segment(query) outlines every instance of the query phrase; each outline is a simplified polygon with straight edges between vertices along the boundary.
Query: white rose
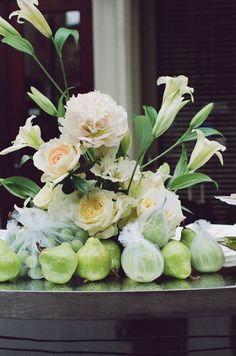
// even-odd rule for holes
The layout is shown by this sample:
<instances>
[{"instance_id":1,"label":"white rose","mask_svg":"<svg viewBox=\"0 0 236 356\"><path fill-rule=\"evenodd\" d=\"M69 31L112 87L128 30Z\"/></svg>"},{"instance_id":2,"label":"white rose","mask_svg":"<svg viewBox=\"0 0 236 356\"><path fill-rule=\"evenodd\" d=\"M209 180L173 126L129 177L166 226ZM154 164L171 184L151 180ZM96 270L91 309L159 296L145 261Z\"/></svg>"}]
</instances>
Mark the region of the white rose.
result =
<instances>
[{"instance_id":1,"label":"white rose","mask_svg":"<svg viewBox=\"0 0 236 356\"><path fill-rule=\"evenodd\" d=\"M76 166L79 160L81 151L79 147L75 147L71 145L67 144L60 139L53 139L48 142L43 144L40 148L39 151L34 154L33 158L34 164L38 169L43 171L44 173L40 179L44 182L54 182L54 184L59 182L66 177L71 170Z\"/></svg>"},{"instance_id":2,"label":"white rose","mask_svg":"<svg viewBox=\"0 0 236 356\"><path fill-rule=\"evenodd\" d=\"M75 145L82 141L83 146L97 148L103 146L111 147L112 146L119 146L121 140L126 134L128 129L127 114L122 106L118 106L114 100L109 95L96 91L85 94L80 94L76 97L74 96L67 102L65 119L60 121L63 126L61 129L63 140L71 144Z\"/></svg>"},{"instance_id":3,"label":"white rose","mask_svg":"<svg viewBox=\"0 0 236 356\"><path fill-rule=\"evenodd\" d=\"M75 223L81 228L89 232L89 236L93 236L97 233L103 231L112 225L113 219L115 215L114 204L113 199L115 199L115 193L111 191L97 189L95 188L89 195L89 197L83 196L75 210L74 219Z\"/></svg>"},{"instance_id":4,"label":"white rose","mask_svg":"<svg viewBox=\"0 0 236 356\"><path fill-rule=\"evenodd\" d=\"M121 193L117 194L111 191L95 188L89 195L89 197L84 196L80 201L78 205L74 211L74 220L77 225L88 232L90 236L95 236L99 238L108 238L117 234L117 224L120 219L125 216L127 212L134 203L133 199Z\"/></svg>"}]
</instances>

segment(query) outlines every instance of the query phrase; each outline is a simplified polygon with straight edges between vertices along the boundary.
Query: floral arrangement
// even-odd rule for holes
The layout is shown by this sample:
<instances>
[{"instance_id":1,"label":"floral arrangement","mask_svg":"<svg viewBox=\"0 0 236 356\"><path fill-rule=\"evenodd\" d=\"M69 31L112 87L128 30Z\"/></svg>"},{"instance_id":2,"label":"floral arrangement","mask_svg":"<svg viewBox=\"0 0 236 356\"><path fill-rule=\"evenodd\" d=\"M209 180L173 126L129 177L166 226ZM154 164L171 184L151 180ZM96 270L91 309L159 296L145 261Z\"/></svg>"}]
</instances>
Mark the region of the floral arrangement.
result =
<instances>
[{"instance_id":1,"label":"floral arrangement","mask_svg":"<svg viewBox=\"0 0 236 356\"><path fill-rule=\"evenodd\" d=\"M146 153L151 145L170 128L179 111L193 101L193 88L188 86L188 78L182 75L175 77L162 76L156 82L164 87L163 100L158 111L149 106L143 106L144 114L131 117L135 132L135 138L138 148L135 159L130 158L129 154L132 143L132 136L128 124L128 113L108 95L97 90L84 94L70 95L63 60L63 48L69 37L73 37L77 46L80 34L75 30L61 28L54 34L42 13L37 8L38 0L17 0L19 9L9 16L17 16L19 24L26 20L51 41L58 55L64 81L64 88L60 87L44 67L37 55L33 45L25 38L7 21L0 17L0 31L2 42L32 57L58 91L58 103L53 103L42 93L32 86L28 95L43 111L57 120L60 135L44 143L39 125L34 124L35 116L29 117L10 147L0 151L1 156L26 147L36 150L33 156L22 156L21 165L31 160L34 166L42 172L40 187L30 179L22 177L1 178L0 184L11 193L24 200L23 207L16 207L7 225L7 241L0 240L0 281L9 280L17 276L22 277L29 276L34 279L44 278L52 283L65 284L75 275L86 281L101 280L111 273L124 275L137 282L152 282L163 274L183 279L190 276L192 267L201 272L215 272L223 266L224 257L221 249L206 232L205 224L199 223L195 231L184 228L181 241L174 240L177 228L185 219L177 191L204 182L216 183L208 176L198 171L215 153L223 165L222 153L226 148L218 142L206 137L221 134L213 128L201 127L213 109L213 103L204 106L189 122L189 127L175 143L150 161L146 161ZM182 153L172 173L168 163L158 165L159 159L179 145L183 146ZM188 141L196 141L193 151L189 155L187 148ZM148 166L156 162L158 168L153 172L148 170Z\"/></svg>"}]
</instances>

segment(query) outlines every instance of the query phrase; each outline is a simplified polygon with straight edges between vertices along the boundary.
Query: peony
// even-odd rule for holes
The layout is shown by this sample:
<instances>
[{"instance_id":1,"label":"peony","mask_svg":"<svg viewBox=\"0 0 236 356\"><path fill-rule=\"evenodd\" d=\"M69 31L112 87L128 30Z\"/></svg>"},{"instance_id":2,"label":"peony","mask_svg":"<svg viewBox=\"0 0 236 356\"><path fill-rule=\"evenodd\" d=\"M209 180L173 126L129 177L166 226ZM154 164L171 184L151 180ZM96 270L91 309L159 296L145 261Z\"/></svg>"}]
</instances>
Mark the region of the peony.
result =
<instances>
[{"instance_id":1,"label":"peony","mask_svg":"<svg viewBox=\"0 0 236 356\"><path fill-rule=\"evenodd\" d=\"M114 146L119 146L121 140L126 134L128 129L127 114L122 106L118 106L114 100L108 94L103 94L99 91L95 91L85 94L79 94L76 98L74 95L67 103L65 117L61 122L63 126L61 129L62 135L62 139L71 144L75 145L82 141L83 146L97 148L103 146L111 147Z\"/></svg>"},{"instance_id":2,"label":"peony","mask_svg":"<svg viewBox=\"0 0 236 356\"><path fill-rule=\"evenodd\" d=\"M81 228L87 231L90 236L94 236L100 238L108 238L117 234L117 224L120 219L125 216L130 207L134 204L134 200L132 198L121 193L117 194L111 191L94 188L88 197L82 197L74 211L74 222Z\"/></svg>"},{"instance_id":3,"label":"peony","mask_svg":"<svg viewBox=\"0 0 236 356\"><path fill-rule=\"evenodd\" d=\"M69 173L78 163L80 156L81 151L79 147L75 147L71 145L67 144L60 139L51 139L50 141L45 143L40 147L39 151L35 153L33 157L34 165L39 169L43 171L44 173L40 179L44 182L52 182L57 183L64 179Z\"/></svg>"}]
</instances>

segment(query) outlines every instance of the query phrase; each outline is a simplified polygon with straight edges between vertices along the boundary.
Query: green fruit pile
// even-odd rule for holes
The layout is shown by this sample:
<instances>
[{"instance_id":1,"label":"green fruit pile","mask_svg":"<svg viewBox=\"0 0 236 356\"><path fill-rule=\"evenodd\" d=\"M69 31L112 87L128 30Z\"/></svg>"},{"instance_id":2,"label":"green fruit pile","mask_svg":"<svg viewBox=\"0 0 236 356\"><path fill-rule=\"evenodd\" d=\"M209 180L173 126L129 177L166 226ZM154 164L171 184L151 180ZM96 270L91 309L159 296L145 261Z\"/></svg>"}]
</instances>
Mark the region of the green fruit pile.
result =
<instances>
[{"instance_id":1,"label":"green fruit pile","mask_svg":"<svg viewBox=\"0 0 236 356\"><path fill-rule=\"evenodd\" d=\"M59 284L67 284L75 275L85 281L89 281L94 283L102 280L112 273L118 276L121 266L128 278L124 285L124 289L129 289L129 286L140 288L138 282L150 283L163 274L177 280L185 280L191 275L192 267L199 272L214 272L220 269L224 262L220 248L207 236L200 236L202 245L199 245L197 234L189 228L184 228L182 232L180 241L170 240L163 245L161 249L151 240L149 234L147 239L143 238L139 239L136 245L132 248L128 245L124 248L122 253L119 245L111 239L107 240L102 240L92 237L88 237L87 233L81 230L78 231L72 235L70 229L63 229L61 239L61 241L66 241L70 235L70 242L62 242L55 246L51 243L36 254L26 247L22 243L18 244L18 250L14 253L6 241L0 240L0 282L4 282L19 277L29 276L33 279L39 279L44 277L48 283ZM151 230L151 226L146 227L146 236ZM203 251L199 247L204 246Z\"/></svg>"}]
</instances>

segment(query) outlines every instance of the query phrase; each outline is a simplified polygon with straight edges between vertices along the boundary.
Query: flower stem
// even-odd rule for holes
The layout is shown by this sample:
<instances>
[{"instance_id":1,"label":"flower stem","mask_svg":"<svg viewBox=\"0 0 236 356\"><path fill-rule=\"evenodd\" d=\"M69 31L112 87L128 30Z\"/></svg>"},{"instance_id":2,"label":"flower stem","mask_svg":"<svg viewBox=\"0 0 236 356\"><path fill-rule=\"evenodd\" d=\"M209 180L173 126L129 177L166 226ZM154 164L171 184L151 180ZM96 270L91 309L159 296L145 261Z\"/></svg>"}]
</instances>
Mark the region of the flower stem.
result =
<instances>
[{"instance_id":1,"label":"flower stem","mask_svg":"<svg viewBox=\"0 0 236 356\"><path fill-rule=\"evenodd\" d=\"M59 60L61 68L63 78L66 92L67 99L69 99L69 92L67 79L65 71L65 68L63 60L62 55L59 51L56 43L53 37L52 36L52 41L56 50Z\"/></svg>"},{"instance_id":2,"label":"flower stem","mask_svg":"<svg viewBox=\"0 0 236 356\"><path fill-rule=\"evenodd\" d=\"M35 61L44 73L57 89L62 95L64 94L62 90L56 82L48 72L46 69L39 60L36 56L33 56L33 57Z\"/></svg>"},{"instance_id":3,"label":"flower stem","mask_svg":"<svg viewBox=\"0 0 236 356\"><path fill-rule=\"evenodd\" d=\"M159 155L154 158L145 164L140 167L143 169L152 164L162 157L163 156L169 152L182 142L183 137L188 133L191 132L192 129L190 128L189 127L186 131L174 144L164 151Z\"/></svg>"}]
</instances>

